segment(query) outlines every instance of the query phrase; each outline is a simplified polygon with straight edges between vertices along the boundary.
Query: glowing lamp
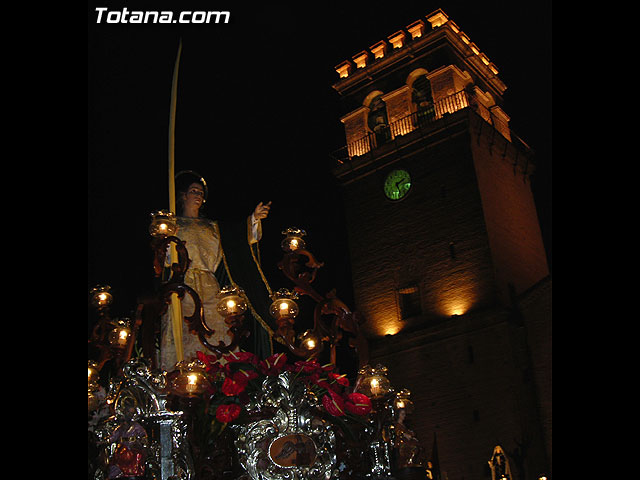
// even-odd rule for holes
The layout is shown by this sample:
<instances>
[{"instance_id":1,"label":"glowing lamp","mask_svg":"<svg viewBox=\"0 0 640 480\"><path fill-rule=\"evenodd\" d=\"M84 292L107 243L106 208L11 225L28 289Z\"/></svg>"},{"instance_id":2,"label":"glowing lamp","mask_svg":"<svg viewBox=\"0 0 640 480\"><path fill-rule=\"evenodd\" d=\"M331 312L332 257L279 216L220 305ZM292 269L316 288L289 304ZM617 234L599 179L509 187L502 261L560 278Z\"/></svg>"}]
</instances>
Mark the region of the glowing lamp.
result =
<instances>
[{"instance_id":1,"label":"glowing lamp","mask_svg":"<svg viewBox=\"0 0 640 480\"><path fill-rule=\"evenodd\" d=\"M88 411L90 412L96 409L99 405L100 401L100 397L96 393L99 389L98 379L99 377L99 372L97 363L93 361L89 360L88 363Z\"/></svg>"},{"instance_id":2,"label":"glowing lamp","mask_svg":"<svg viewBox=\"0 0 640 480\"><path fill-rule=\"evenodd\" d=\"M394 409L397 411L403 409L408 414L413 412L414 406L413 402L410 398L411 392L407 389L403 389L396 393L393 403Z\"/></svg>"},{"instance_id":3,"label":"glowing lamp","mask_svg":"<svg viewBox=\"0 0 640 480\"><path fill-rule=\"evenodd\" d=\"M374 400L382 398L393 391L390 382L387 377L387 368L379 363L375 368L368 365L363 367L359 370L357 379L354 387L354 391L365 395Z\"/></svg>"},{"instance_id":4,"label":"glowing lamp","mask_svg":"<svg viewBox=\"0 0 640 480\"><path fill-rule=\"evenodd\" d=\"M171 391L178 396L190 398L196 397L202 394L211 386L206 374L206 365L198 359L188 361L182 361L177 363L175 367L176 371L173 373L170 385Z\"/></svg>"},{"instance_id":5,"label":"glowing lamp","mask_svg":"<svg viewBox=\"0 0 640 480\"><path fill-rule=\"evenodd\" d=\"M123 348L127 346L129 339L131 335L131 330L129 326L129 318L123 318L116 321L113 328L110 332L108 338L110 344L114 347L119 348Z\"/></svg>"},{"instance_id":6,"label":"glowing lamp","mask_svg":"<svg viewBox=\"0 0 640 480\"><path fill-rule=\"evenodd\" d=\"M88 386L90 390L97 388L98 381L100 373L99 372L97 362L90 360L88 362Z\"/></svg>"},{"instance_id":7,"label":"glowing lamp","mask_svg":"<svg viewBox=\"0 0 640 480\"><path fill-rule=\"evenodd\" d=\"M175 215L171 212L164 210L151 213L152 220L149 229L149 233L155 237L174 236L177 231L177 227Z\"/></svg>"},{"instance_id":8,"label":"glowing lamp","mask_svg":"<svg viewBox=\"0 0 640 480\"><path fill-rule=\"evenodd\" d=\"M298 294L294 291L290 292L286 289L282 288L272 295L271 297L273 301L270 307L270 313L274 319L278 320L287 319L293 319L298 315L299 311L298 304L294 301L298 298Z\"/></svg>"},{"instance_id":9,"label":"glowing lamp","mask_svg":"<svg viewBox=\"0 0 640 480\"><path fill-rule=\"evenodd\" d=\"M305 231L297 228L289 228L281 233L286 236L281 243L282 249L286 252L291 252L296 250L305 248L305 243L302 237L307 234Z\"/></svg>"},{"instance_id":10,"label":"glowing lamp","mask_svg":"<svg viewBox=\"0 0 640 480\"><path fill-rule=\"evenodd\" d=\"M305 349L309 351L316 349L320 345L321 341L317 334L312 330L307 330L302 334L298 336L300 342L300 346Z\"/></svg>"},{"instance_id":11,"label":"glowing lamp","mask_svg":"<svg viewBox=\"0 0 640 480\"><path fill-rule=\"evenodd\" d=\"M103 308L109 306L112 302L113 298L110 292L110 286L102 286L98 285L90 291L91 300L91 304L95 307L99 308Z\"/></svg>"},{"instance_id":12,"label":"glowing lamp","mask_svg":"<svg viewBox=\"0 0 640 480\"><path fill-rule=\"evenodd\" d=\"M217 311L224 317L244 314L247 308L247 304L244 298L244 290L230 286L226 286L220 291L219 296L220 299L217 305Z\"/></svg>"}]
</instances>

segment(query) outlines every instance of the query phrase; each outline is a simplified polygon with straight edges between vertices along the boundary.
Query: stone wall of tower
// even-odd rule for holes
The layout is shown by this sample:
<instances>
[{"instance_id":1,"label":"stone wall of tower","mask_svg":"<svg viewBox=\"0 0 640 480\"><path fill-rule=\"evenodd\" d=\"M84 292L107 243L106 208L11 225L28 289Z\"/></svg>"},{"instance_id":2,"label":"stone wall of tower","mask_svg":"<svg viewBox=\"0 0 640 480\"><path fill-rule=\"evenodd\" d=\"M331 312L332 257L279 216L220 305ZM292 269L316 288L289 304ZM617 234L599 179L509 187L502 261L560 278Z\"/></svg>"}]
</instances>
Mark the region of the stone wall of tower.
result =
<instances>
[{"instance_id":1,"label":"stone wall of tower","mask_svg":"<svg viewBox=\"0 0 640 480\"><path fill-rule=\"evenodd\" d=\"M551 466L551 286L544 248L529 182L533 169L516 136L511 134L508 115L501 109L505 85L499 80L497 68L442 11L426 17L431 26L412 37L398 33L388 37L391 45L378 56L376 52L387 42L377 42L364 62L362 53L337 68L341 79L334 87L343 97L349 113L342 117L348 144L366 134L367 97L374 93L383 95L390 124L416 110L412 100L412 82L426 74L436 106L436 119L426 128L391 129L392 138L385 145L358 144L336 169L336 175L343 184L355 307L367 320L363 326L370 339L370 364L386 364L394 387L410 389L417 409L410 421L429 454L436 433L442 470L451 479L480 480L491 477L486 463L498 443L510 454L516 454L520 442L527 447L527 459L520 466L512 456L512 468L524 468L529 479ZM394 203L384 197L382 187L385 174L395 168L406 168L412 176L412 190L405 199ZM401 297L417 293L422 313L403 318ZM457 92L466 91L466 95L454 95L455 105L444 104ZM402 37L399 48L393 41Z\"/></svg>"},{"instance_id":2,"label":"stone wall of tower","mask_svg":"<svg viewBox=\"0 0 640 480\"><path fill-rule=\"evenodd\" d=\"M473 152L474 166L482 201L483 214L490 244L499 295L507 302L510 288L514 289L511 293L519 294L549 275L544 246L533 196L531 191L528 160L495 130L477 120L472 127L472 135L470 146Z\"/></svg>"},{"instance_id":3,"label":"stone wall of tower","mask_svg":"<svg viewBox=\"0 0 640 480\"><path fill-rule=\"evenodd\" d=\"M537 286L548 274L527 176L526 157L516 158L512 145L506 149L497 148L500 134L473 112L457 112L464 128L449 131L449 135L434 141L344 186L344 195L356 309L366 317L364 328L372 338L371 363L388 365L392 383L399 388L409 388L421 412L413 417L413 426L430 454L434 432L437 436L442 468L452 478L485 479L484 467L496 443L510 452L517 452L518 443L530 441L528 462L532 469L551 460L551 289ZM406 199L395 203L386 200L381 190L384 176L391 168L406 167L412 175L412 191ZM401 319L398 290L411 285L418 285L423 315L406 320ZM510 307L522 295L527 295L520 311L523 318L515 325ZM509 292L508 283L513 283L515 288Z\"/></svg>"},{"instance_id":4,"label":"stone wall of tower","mask_svg":"<svg viewBox=\"0 0 640 480\"><path fill-rule=\"evenodd\" d=\"M381 363L389 368L389 379L396 388L408 388L416 403L416 411L408 420L430 457L435 434L437 440L441 469L449 478L480 480L487 477L486 463L495 444L501 444L506 451L513 452L530 429L522 413L528 410L523 403L528 401L522 365L513 361L514 357L523 357L525 350L522 344L514 340L513 326L508 323L506 312L494 312L490 315L466 315L442 325L407 334L403 333L389 337L377 344L372 351L372 364Z\"/></svg>"},{"instance_id":5,"label":"stone wall of tower","mask_svg":"<svg viewBox=\"0 0 640 480\"><path fill-rule=\"evenodd\" d=\"M471 152L468 132L423 149L389 168L370 174L347 185L344 190L344 198L356 308L368 319L366 328L371 335L382 335L395 332L402 328L447 317L492 304L495 299L495 286L489 246ZM407 199L393 203L385 198L382 189L383 176L391 169L401 165L408 169L412 177L412 187ZM419 288L423 315L409 324L401 321L398 302L398 290L415 283Z\"/></svg>"}]
</instances>

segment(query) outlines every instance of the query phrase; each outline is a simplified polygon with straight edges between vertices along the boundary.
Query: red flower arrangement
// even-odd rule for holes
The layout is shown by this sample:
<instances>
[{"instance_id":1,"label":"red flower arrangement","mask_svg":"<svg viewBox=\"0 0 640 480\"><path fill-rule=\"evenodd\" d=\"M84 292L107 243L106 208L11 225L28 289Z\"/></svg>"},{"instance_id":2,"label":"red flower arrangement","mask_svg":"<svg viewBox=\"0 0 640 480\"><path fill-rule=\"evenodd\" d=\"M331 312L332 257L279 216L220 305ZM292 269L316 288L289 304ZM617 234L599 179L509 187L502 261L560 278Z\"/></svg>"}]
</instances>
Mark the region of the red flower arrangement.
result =
<instances>
[{"instance_id":1,"label":"red flower arrangement","mask_svg":"<svg viewBox=\"0 0 640 480\"><path fill-rule=\"evenodd\" d=\"M240 414L242 409L240 405L234 403L232 404L223 404L218 406L216 410L215 416L218 421L222 423L230 423L234 421Z\"/></svg>"},{"instance_id":2,"label":"red flower arrangement","mask_svg":"<svg viewBox=\"0 0 640 480\"><path fill-rule=\"evenodd\" d=\"M345 416L345 404L344 400L341 395L335 392L330 388L327 395L326 393L322 398L322 403L327 412L334 416Z\"/></svg>"},{"instance_id":3,"label":"red flower arrangement","mask_svg":"<svg viewBox=\"0 0 640 480\"><path fill-rule=\"evenodd\" d=\"M349 381L346 376L334 372L335 365L330 364L322 366L315 360L305 361L297 361L292 364L288 363L287 355L283 353L274 354L263 360L249 352L240 351L227 354L220 361L214 356L198 352L197 357L205 364L209 379L213 387L206 402L206 407L210 415L215 415L215 420L225 425L234 421L241 416L249 399L249 394L260 390L265 377L276 376L285 371L290 371L320 398L325 411L334 417L344 417L361 418L371 411L371 401L366 395L348 392Z\"/></svg>"},{"instance_id":4,"label":"red flower arrangement","mask_svg":"<svg viewBox=\"0 0 640 480\"><path fill-rule=\"evenodd\" d=\"M353 414L358 415L366 415L371 411L372 407L371 400L365 395L360 393L354 392L346 395L345 407L347 411Z\"/></svg>"}]
</instances>

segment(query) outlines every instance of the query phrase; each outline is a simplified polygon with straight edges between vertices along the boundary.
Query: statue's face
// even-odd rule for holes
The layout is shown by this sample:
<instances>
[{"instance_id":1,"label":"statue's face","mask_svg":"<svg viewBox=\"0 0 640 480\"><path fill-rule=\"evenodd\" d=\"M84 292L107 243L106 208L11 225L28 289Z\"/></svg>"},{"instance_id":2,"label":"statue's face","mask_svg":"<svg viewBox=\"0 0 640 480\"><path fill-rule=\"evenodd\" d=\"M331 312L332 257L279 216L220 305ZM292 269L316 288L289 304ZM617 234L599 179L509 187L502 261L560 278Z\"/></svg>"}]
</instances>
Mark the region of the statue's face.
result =
<instances>
[{"instance_id":1,"label":"statue's face","mask_svg":"<svg viewBox=\"0 0 640 480\"><path fill-rule=\"evenodd\" d=\"M404 409L400 409L398 413L398 420L400 423L404 422L404 421L406 417L406 412Z\"/></svg>"},{"instance_id":2,"label":"statue's face","mask_svg":"<svg viewBox=\"0 0 640 480\"><path fill-rule=\"evenodd\" d=\"M200 208L204 202L204 190L201 184L194 182L189 186L185 195L184 201L185 209L192 209L196 210Z\"/></svg>"}]
</instances>

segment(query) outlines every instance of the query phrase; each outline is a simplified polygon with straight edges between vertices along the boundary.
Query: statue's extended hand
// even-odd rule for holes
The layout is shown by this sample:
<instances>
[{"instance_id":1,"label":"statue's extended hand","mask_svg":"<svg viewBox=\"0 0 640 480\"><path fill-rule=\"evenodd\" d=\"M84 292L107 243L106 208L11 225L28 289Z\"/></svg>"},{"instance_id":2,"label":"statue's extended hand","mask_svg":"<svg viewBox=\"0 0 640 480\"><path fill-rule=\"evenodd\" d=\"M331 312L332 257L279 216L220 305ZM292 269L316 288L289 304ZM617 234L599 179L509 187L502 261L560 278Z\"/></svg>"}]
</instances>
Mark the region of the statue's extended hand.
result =
<instances>
[{"instance_id":1,"label":"statue's extended hand","mask_svg":"<svg viewBox=\"0 0 640 480\"><path fill-rule=\"evenodd\" d=\"M267 202L269 203L264 204L261 202L257 205L253 213L254 217L256 220L260 220L265 219L268 215L270 209L271 201Z\"/></svg>"}]
</instances>

